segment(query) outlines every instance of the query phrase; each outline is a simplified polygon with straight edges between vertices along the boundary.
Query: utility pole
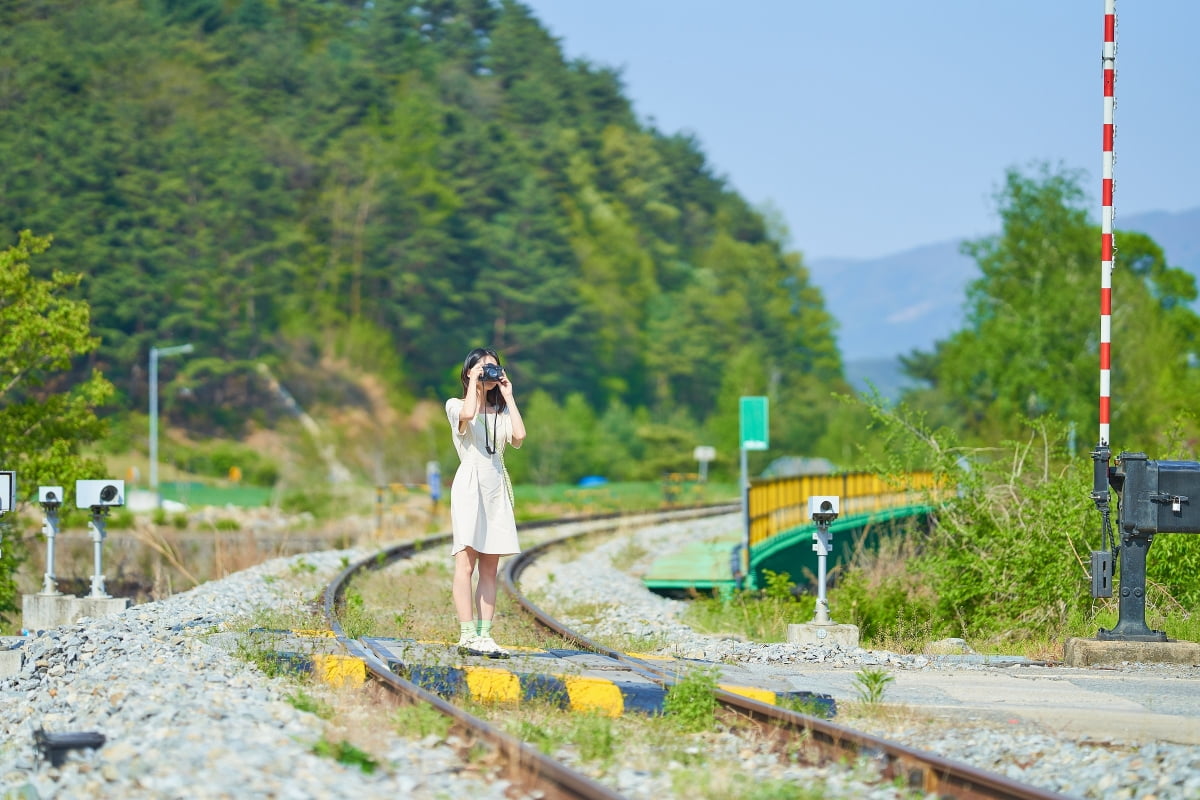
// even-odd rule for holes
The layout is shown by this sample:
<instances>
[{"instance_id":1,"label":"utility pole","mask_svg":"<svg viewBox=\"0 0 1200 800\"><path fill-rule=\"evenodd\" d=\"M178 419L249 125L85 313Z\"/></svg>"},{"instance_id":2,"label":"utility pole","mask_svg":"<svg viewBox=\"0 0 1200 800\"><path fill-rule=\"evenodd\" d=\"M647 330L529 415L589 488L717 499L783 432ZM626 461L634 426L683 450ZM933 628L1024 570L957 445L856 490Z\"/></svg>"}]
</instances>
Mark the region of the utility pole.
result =
<instances>
[{"instance_id":1,"label":"utility pole","mask_svg":"<svg viewBox=\"0 0 1200 800\"><path fill-rule=\"evenodd\" d=\"M160 348L151 346L149 357L149 417L150 453L149 458L150 488L154 492L156 508L161 506L161 498L158 489L158 361L160 357L194 352L193 344L188 344Z\"/></svg>"}]
</instances>

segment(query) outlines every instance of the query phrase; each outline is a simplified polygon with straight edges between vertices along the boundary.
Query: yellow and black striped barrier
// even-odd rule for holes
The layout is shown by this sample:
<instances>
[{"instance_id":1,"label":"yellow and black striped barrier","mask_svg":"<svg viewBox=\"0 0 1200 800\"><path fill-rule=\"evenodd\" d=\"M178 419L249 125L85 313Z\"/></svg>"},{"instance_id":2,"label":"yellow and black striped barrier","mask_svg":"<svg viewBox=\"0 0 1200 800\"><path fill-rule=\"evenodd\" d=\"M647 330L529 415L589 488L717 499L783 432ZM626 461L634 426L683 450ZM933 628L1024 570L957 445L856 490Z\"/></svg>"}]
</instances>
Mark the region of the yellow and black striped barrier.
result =
<instances>
[{"instance_id":1,"label":"yellow and black striped barrier","mask_svg":"<svg viewBox=\"0 0 1200 800\"><path fill-rule=\"evenodd\" d=\"M585 651L558 649L510 648L511 657L503 662L480 656L463 656L452 643L367 637L360 641L393 672L427 690L448 698L467 697L482 703L519 704L533 702L547 703L565 710L618 717L626 713L662 714L668 690L614 659ZM332 631L253 628L244 634L219 634L230 639L227 646L257 653L284 670L310 674L333 687L361 687L366 681L366 664L361 658L345 654ZM836 713L835 702L827 695L718 680L718 688L771 705L800 704L831 717ZM678 663L680 673L697 666L729 671L737 668L708 662L655 658Z\"/></svg>"},{"instance_id":2,"label":"yellow and black striped barrier","mask_svg":"<svg viewBox=\"0 0 1200 800\"><path fill-rule=\"evenodd\" d=\"M585 651L558 649L510 648L511 657L502 662L484 657L460 656L453 644L405 639L363 638L362 643L379 657L393 672L430 691L445 697L469 697L480 702L518 704L537 701L568 710L617 717L629 712L662 714L668 690L610 657ZM770 704L796 703L823 710L830 717L836 712L834 701L828 695L717 682L721 689ZM729 668L722 665L688 661L688 666L710 666L718 670Z\"/></svg>"}]
</instances>

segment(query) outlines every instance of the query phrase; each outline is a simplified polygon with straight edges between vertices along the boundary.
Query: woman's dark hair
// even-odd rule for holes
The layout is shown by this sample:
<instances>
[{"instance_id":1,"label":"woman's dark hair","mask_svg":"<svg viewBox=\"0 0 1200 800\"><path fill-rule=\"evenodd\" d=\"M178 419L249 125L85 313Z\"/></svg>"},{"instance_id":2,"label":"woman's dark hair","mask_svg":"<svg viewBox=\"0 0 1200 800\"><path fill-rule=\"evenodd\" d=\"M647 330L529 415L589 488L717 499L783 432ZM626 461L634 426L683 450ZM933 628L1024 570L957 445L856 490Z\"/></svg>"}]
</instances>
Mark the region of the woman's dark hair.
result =
<instances>
[{"instance_id":1,"label":"woman's dark hair","mask_svg":"<svg viewBox=\"0 0 1200 800\"><path fill-rule=\"evenodd\" d=\"M490 356L495 359L497 364L500 364L500 359L495 349L491 348L475 348L468 353L460 374L460 379L465 393L469 383L468 373L476 364L486 356ZM501 411L506 409L506 403L498 385L486 391L486 399L489 404Z\"/></svg>"}]
</instances>

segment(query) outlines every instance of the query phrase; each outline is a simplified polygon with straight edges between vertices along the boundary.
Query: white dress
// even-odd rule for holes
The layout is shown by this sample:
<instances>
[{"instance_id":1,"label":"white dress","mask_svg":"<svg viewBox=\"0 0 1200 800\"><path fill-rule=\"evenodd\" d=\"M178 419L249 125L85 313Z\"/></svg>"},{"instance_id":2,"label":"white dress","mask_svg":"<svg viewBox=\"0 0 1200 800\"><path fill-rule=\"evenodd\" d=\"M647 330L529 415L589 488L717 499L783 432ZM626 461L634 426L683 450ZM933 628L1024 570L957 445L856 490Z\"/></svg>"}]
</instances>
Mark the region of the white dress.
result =
<instances>
[{"instance_id":1,"label":"white dress","mask_svg":"<svg viewBox=\"0 0 1200 800\"><path fill-rule=\"evenodd\" d=\"M467 547L484 554L511 555L520 552L509 480L502 458L504 447L511 442L512 428L507 409L499 414L477 413L462 433L458 433L459 415L464 402L463 398L450 398L445 405L454 443L460 462L450 488L450 501L453 538L451 556ZM485 448L485 424L487 441L491 443L495 426L495 454L489 454Z\"/></svg>"}]
</instances>

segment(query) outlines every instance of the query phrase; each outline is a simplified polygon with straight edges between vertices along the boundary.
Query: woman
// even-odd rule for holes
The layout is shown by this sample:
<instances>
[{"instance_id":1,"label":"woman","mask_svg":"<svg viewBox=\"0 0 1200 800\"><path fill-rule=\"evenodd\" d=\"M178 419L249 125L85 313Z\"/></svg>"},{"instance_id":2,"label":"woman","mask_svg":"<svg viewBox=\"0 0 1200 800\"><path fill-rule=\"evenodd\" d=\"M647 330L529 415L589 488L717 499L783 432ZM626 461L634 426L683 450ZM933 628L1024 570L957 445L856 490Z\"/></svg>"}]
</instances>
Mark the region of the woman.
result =
<instances>
[{"instance_id":1,"label":"woman","mask_svg":"<svg viewBox=\"0 0 1200 800\"><path fill-rule=\"evenodd\" d=\"M467 653L502 658L509 656L491 637L497 590L496 581L500 556L520 553L515 522L511 486L502 458L505 445L520 448L527 432L513 396L513 385L500 366L496 351L490 348L475 348L467 355L460 376L465 396L448 400L445 406L460 464L451 485L450 498L453 538L452 555L455 560L452 595L460 627L459 649ZM477 586L471 588L477 570Z\"/></svg>"}]
</instances>

